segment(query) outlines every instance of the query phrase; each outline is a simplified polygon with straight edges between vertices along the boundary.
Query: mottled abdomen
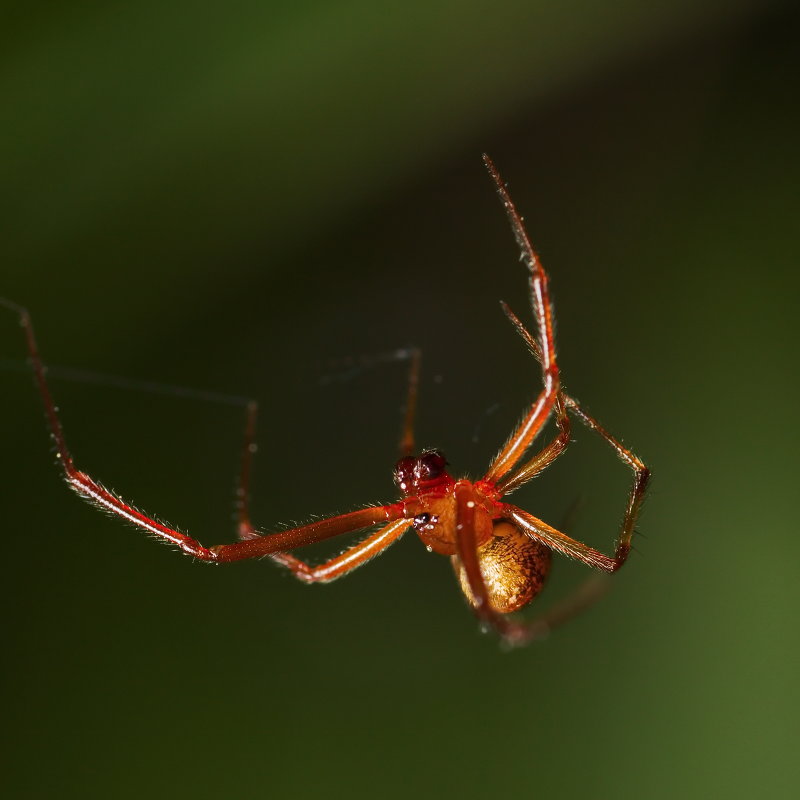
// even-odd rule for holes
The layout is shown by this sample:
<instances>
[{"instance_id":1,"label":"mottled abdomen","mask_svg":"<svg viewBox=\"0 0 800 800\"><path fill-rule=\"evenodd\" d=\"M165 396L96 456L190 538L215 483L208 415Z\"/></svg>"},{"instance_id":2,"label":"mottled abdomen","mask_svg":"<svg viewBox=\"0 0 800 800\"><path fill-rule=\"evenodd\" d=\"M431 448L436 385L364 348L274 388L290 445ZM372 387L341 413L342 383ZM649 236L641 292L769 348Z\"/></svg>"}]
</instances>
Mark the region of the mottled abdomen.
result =
<instances>
[{"instance_id":1,"label":"mottled abdomen","mask_svg":"<svg viewBox=\"0 0 800 800\"><path fill-rule=\"evenodd\" d=\"M541 590L551 565L551 553L550 549L528 537L508 522L499 522L494 525L492 538L478 549L478 553L481 569L487 588L491 606L499 613L511 613L528 604ZM465 571L458 556L454 555L451 560L462 589L469 602L474 605L474 596L469 586Z\"/></svg>"}]
</instances>

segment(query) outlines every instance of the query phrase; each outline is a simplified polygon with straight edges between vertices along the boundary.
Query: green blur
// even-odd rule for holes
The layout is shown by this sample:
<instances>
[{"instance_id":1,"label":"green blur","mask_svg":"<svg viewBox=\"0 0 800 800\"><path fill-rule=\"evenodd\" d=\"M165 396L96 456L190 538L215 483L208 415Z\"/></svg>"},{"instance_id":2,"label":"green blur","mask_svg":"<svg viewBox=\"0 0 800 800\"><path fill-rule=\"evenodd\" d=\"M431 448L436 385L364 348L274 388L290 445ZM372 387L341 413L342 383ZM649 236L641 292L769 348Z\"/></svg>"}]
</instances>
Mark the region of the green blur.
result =
<instances>
[{"instance_id":1,"label":"green blur","mask_svg":"<svg viewBox=\"0 0 800 800\"><path fill-rule=\"evenodd\" d=\"M478 476L541 384L535 364L499 310L501 298L529 321L524 268L479 156L485 150L496 159L552 277L561 367L569 391L651 465L654 477L631 559L601 603L539 645L508 654L477 629L446 560L426 553L412 534L364 570L328 587L304 587L264 561L205 569L76 500L58 478L32 382L18 371L1 371L5 574L4 789L13 798L441 797L483 798L789 798L797 791L798 540L795 510L800 184L800 111L790 83L800 67L798 11L757 2L572 2L215 3L145 2L129 5L89 2L9 9L0 32L0 294L30 307L46 361L78 369L255 398L262 404L252 515L262 529L394 498L391 475L402 418L404 367L389 361L351 369L345 362L415 344L424 352L418 423L419 444L444 449L456 473ZM230 540L242 415L236 406L56 379L52 384L78 465L124 497L212 544ZM516 494L514 501L556 526L579 500L574 535L609 552L623 509L630 475L602 444L578 429L574 446L545 475ZM569 593L584 571L557 559L551 585L530 613ZM12 316L0 317L0 357L22 360L25 346Z\"/></svg>"}]
</instances>

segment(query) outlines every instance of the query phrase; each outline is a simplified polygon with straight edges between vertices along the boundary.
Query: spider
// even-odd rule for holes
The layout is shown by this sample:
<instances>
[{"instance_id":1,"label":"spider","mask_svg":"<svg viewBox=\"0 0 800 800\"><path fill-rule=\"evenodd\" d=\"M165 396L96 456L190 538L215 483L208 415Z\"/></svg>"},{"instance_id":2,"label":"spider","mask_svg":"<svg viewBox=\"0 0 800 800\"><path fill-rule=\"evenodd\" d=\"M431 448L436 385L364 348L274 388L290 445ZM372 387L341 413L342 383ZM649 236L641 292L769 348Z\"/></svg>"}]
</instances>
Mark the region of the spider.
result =
<instances>
[{"instance_id":1,"label":"spider","mask_svg":"<svg viewBox=\"0 0 800 800\"><path fill-rule=\"evenodd\" d=\"M389 547L412 527L428 550L449 557L466 600L485 628L492 628L510 645L522 644L545 634L551 626L585 605L582 600L527 623L512 615L539 594L549 573L553 551L575 559L599 571L613 573L625 563L650 474L646 466L563 391L556 357L553 308L548 287L548 276L530 242L523 223L491 158L482 157L502 202L528 272L532 307L539 339L533 336L504 302L501 307L541 368L544 386L480 480L456 479L449 473L444 453L430 449L415 454L414 422L420 361L419 352L411 352L406 410L399 458L392 474L401 497L396 502L368 507L273 533L258 533L250 522L248 509L250 476L257 411L254 401L248 405L238 503L238 542L209 547L137 510L77 467L70 452L48 383L28 310L2 298L0 304L18 315L26 340L30 362L54 443L57 461L69 486L84 499L204 562L219 564L269 556L304 583L326 583L352 572ZM540 474L562 454L571 440L570 413L599 435L615 450L634 476L614 555L610 557L576 540L503 498ZM378 528L337 556L314 567L293 554L294 550L341 534ZM537 454L529 455L529 448L552 415L558 432Z\"/></svg>"}]
</instances>

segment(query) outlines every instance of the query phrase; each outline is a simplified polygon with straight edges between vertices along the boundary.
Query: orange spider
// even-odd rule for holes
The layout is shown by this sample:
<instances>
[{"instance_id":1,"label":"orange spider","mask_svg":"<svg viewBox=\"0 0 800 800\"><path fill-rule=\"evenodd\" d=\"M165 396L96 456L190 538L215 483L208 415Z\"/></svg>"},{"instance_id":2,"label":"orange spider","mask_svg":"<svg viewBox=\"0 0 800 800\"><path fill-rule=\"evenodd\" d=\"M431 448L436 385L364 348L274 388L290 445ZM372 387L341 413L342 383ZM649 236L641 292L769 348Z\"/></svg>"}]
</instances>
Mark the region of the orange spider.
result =
<instances>
[{"instance_id":1,"label":"orange spider","mask_svg":"<svg viewBox=\"0 0 800 800\"><path fill-rule=\"evenodd\" d=\"M540 592L550 568L553 550L599 570L612 573L623 565L629 553L636 520L650 475L648 468L562 390L554 342L554 314L548 288L548 277L530 242L521 219L491 159L484 155L484 161L503 203L529 274L532 308L539 336L538 342L504 303L504 311L541 366L544 388L480 480L455 479L448 473L446 457L438 450L425 450L415 456L413 425L419 369L419 354L412 353L406 417L401 445L403 456L394 467L394 480L402 496L398 501L346 513L280 532L260 534L250 524L248 509L250 467L257 407L249 404L239 503L239 542L207 548L190 536L165 525L135 509L75 466L47 383L28 310L1 298L0 304L17 313L25 333L30 359L62 471L69 486L87 501L176 546L185 553L205 562L223 563L267 556L290 570L301 582L326 583L351 572L390 546L412 526L428 550L450 557L462 590L479 620L495 629L508 644L521 644L544 634L551 626L576 610L577 605L528 623L509 616L530 602ZM520 508L503 501L503 497L535 477L562 454L570 441L570 412L603 437L635 475L613 558L573 539ZM379 526L377 531L321 565L312 566L292 554L295 549L339 535ZM522 460L552 414L559 431L553 440L532 457Z\"/></svg>"}]
</instances>

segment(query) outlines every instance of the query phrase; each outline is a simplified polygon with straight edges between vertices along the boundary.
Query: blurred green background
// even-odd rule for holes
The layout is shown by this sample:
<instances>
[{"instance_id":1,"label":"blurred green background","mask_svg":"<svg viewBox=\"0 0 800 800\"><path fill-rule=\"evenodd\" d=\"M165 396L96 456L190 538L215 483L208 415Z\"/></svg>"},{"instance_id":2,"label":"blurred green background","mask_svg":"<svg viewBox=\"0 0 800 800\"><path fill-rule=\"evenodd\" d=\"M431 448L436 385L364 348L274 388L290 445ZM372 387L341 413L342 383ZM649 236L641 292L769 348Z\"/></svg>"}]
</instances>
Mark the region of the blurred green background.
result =
<instances>
[{"instance_id":1,"label":"blurred green background","mask_svg":"<svg viewBox=\"0 0 800 800\"><path fill-rule=\"evenodd\" d=\"M179 556L73 498L58 478L29 376L10 369L0 373L3 403L4 638L3 783L7 797L522 797L796 797L797 788L798 539L795 519L799 212L798 8L753 0L565 2L210 2L134 3L7 4L0 36L0 293L31 308L46 360L55 364L260 399L263 411L253 513L261 528L394 498L391 475L403 404L403 367L389 362L346 374L341 360L415 344L425 352L419 419L420 443L445 449L456 472L478 476L540 385L536 367L498 309L501 297L528 318L524 270L479 157L484 149L496 158L552 275L563 377L571 392L653 466L654 480L634 555L605 600L542 644L508 654L479 632L444 559L429 556L411 534L369 567L329 587L304 587L263 561L210 570ZM233 540L233 494L242 419L236 407L60 380L54 388L79 465L134 502L212 543ZM583 502L574 535L610 551L630 477L604 446L579 429L571 451L515 500L555 525L578 498ZM539 609L566 593L584 571L559 559ZM0 356L20 361L24 346L12 315L0 319Z\"/></svg>"}]
</instances>

